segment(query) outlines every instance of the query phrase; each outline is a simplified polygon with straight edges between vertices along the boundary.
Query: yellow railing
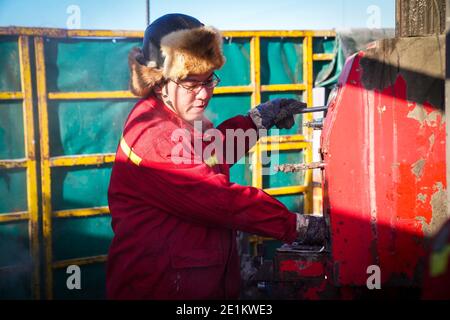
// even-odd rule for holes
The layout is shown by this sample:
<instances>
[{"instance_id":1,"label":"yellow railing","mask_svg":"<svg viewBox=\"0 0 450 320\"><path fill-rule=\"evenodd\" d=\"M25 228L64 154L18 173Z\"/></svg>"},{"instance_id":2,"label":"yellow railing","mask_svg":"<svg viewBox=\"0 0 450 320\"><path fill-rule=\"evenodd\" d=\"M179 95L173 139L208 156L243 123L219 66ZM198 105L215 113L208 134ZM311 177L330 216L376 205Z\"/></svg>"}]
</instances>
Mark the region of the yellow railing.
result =
<instances>
[{"instance_id":1,"label":"yellow railing","mask_svg":"<svg viewBox=\"0 0 450 320\"><path fill-rule=\"evenodd\" d=\"M46 67L44 50L45 38L106 37L143 38L143 32L137 31L85 30L71 30L36 28L13 28L0 28L0 35L18 35L20 54L20 67L22 87L22 92L0 92L0 100L23 100L26 155L22 160L0 160L0 169L27 168L27 189L28 211L4 214L0 214L0 223L23 220L28 220L31 253L34 264L32 283L34 299L40 298L39 263L38 197L37 182L41 186L42 199L41 203L44 259L45 297L50 300L53 296L53 270L59 268L63 268L72 264L88 264L106 261L106 255L59 261L53 261L52 244L52 218L83 217L108 214L108 207L102 207L54 211L51 204L52 195L51 184L51 171L53 167L70 166L101 165L114 162L114 154L102 154L50 157L48 104L48 100L94 99L128 99L134 96L128 91L84 92L48 92L46 82ZM334 31L225 31L222 35L226 38L250 38L250 60L251 84L246 86L229 86L216 88L214 94L221 95L241 93L251 94L252 107L261 103L261 92L291 92L295 91L306 92L306 103L312 107L313 71L313 61L332 60L333 54L313 53L313 37L335 37ZM303 38L303 84L261 85L260 39L274 37ZM262 176L262 166L261 152L273 150L304 150L304 162L312 162L312 130L306 127L302 134L278 137L266 137L251 149L253 159L252 185L263 189ZM309 169L305 174L304 185L265 189L270 194L276 196L280 195L305 194L304 212L308 213L312 212L313 195L312 173ZM37 94L38 108L33 107L29 44L30 38L34 39ZM38 112L40 156L40 167L41 173L40 182L37 181L34 139L33 114L35 108ZM308 113L304 117L304 121L312 121L312 115ZM255 244L265 238L255 237Z\"/></svg>"},{"instance_id":2,"label":"yellow railing","mask_svg":"<svg viewBox=\"0 0 450 320\"><path fill-rule=\"evenodd\" d=\"M33 106L32 88L29 37L25 35L19 35L18 40L21 87L21 92L2 92L0 95L0 100L22 100L24 130L25 150L25 159L5 160L0 161L0 169L24 168L26 170L27 200L27 212L22 212L6 213L0 215L0 223L9 223L17 221L28 221L29 248L32 261L32 268L31 285L33 298L40 299L39 239L38 218L38 202L36 156L35 144Z\"/></svg>"}]
</instances>

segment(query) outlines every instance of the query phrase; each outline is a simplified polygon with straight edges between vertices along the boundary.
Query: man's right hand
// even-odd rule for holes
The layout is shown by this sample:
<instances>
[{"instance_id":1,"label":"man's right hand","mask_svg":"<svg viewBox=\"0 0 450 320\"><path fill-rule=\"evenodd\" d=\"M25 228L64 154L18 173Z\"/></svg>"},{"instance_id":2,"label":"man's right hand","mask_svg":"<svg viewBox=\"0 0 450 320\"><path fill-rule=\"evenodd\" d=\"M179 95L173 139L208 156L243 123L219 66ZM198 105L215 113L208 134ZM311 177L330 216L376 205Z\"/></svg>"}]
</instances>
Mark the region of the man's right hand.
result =
<instances>
[{"instance_id":1,"label":"man's right hand","mask_svg":"<svg viewBox=\"0 0 450 320\"><path fill-rule=\"evenodd\" d=\"M327 237L328 233L327 226L325 220L322 216L306 215L296 213L297 217L297 227L298 237L296 243L304 245L325 245L325 241Z\"/></svg>"}]
</instances>

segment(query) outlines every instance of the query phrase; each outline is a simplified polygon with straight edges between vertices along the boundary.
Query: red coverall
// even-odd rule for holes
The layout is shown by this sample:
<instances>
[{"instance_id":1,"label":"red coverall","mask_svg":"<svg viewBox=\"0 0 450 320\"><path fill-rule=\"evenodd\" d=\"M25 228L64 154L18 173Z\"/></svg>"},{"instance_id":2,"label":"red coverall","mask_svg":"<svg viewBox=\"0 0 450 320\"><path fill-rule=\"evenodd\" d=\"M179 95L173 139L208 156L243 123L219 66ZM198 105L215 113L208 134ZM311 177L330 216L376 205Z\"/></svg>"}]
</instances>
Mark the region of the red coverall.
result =
<instances>
[{"instance_id":1,"label":"red coverall","mask_svg":"<svg viewBox=\"0 0 450 320\"><path fill-rule=\"evenodd\" d=\"M172 131L184 127L193 132L193 127L179 117L155 97L139 101L130 113L125 125L122 139L117 151L108 193L114 236L109 252L107 266L107 296L111 299L235 299L239 297L240 279L240 266L236 246L236 230L272 237L290 243L296 240L296 217L283 204L259 189L229 182L229 164L174 164L171 160L171 151L176 143L171 140ZM249 116L237 116L226 121L217 127L222 133L227 129L256 129Z\"/></svg>"}]
</instances>

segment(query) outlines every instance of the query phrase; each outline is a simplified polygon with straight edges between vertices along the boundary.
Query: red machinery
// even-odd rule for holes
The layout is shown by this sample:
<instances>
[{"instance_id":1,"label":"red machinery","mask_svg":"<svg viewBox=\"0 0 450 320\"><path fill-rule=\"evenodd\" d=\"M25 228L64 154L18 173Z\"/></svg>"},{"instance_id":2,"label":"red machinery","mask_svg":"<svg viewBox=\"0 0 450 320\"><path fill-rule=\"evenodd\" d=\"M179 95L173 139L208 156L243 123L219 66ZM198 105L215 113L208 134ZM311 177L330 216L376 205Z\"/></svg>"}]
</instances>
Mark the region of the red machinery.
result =
<instances>
[{"instance_id":1,"label":"red machinery","mask_svg":"<svg viewBox=\"0 0 450 320\"><path fill-rule=\"evenodd\" d=\"M427 261L428 238L437 231L448 218L446 191L444 99L445 48L443 37L385 39L375 42L367 49L349 58L340 77L338 87L328 106L328 111L323 123L321 142L321 152L323 163L324 216L330 227L330 240L322 247L283 247L277 251L274 262L274 275L273 296L282 298L324 299L328 298L395 297L406 294L415 297L419 297ZM381 290L368 290L367 283L377 266L380 273Z\"/></svg>"}]
</instances>

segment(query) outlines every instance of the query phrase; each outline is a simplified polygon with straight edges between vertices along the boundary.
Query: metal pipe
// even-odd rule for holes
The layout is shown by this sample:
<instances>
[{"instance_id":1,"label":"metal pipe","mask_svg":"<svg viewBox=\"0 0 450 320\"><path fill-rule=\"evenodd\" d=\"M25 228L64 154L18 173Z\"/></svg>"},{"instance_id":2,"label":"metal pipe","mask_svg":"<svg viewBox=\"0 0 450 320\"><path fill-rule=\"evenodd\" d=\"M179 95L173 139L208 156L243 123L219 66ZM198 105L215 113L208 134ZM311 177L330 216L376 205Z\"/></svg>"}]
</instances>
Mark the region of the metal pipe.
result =
<instances>
[{"instance_id":1,"label":"metal pipe","mask_svg":"<svg viewBox=\"0 0 450 320\"><path fill-rule=\"evenodd\" d=\"M329 109L328 108L327 106L319 106L321 107L316 107L306 108L301 111L301 113L305 113L320 112L325 112Z\"/></svg>"},{"instance_id":2,"label":"metal pipe","mask_svg":"<svg viewBox=\"0 0 450 320\"><path fill-rule=\"evenodd\" d=\"M298 172L306 170L315 169L323 169L326 165L322 162L311 162L313 163L293 164L287 164L276 166L275 166L274 170L276 171L288 173L294 172Z\"/></svg>"}]
</instances>

